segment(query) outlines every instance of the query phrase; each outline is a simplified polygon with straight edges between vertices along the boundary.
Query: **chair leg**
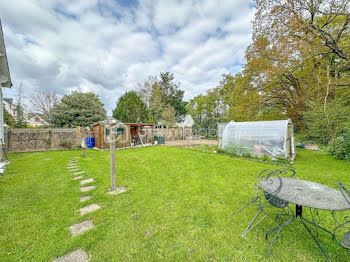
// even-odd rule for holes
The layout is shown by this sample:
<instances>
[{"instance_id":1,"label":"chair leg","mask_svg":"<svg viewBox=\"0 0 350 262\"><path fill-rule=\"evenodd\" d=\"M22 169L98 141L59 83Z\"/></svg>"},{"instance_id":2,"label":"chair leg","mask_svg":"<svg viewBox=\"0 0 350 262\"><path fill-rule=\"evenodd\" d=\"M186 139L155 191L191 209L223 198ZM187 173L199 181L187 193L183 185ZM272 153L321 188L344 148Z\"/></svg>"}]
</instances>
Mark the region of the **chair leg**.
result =
<instances>
[{"instance_id":1,"label":"chair leg","mask_svg":"<svg viewBox=\"0 0 350 262\"><path fill-rule=\"evenodd\" d=\"M280 234L281 230L282 227L278 227L278 230L274 237L272 239L270 243L268 252L267 256L271 255L270 254L273 243L278 236Z\"/></svg>"},{"instance_id":2,"label":"chair leg","mask_svg":"<svg viewBox=\"0 0 350 262\"><path fill-rule=\"evenodd\" d=\"M249 204L253 203L253 201L249 201L245 204L244 205L244 206L237 211L231 214L229 217L230 218L234 215L241 212L241 211L245 209L245 206L246 208Z\"/></svg>"},{"instance_id":3,"label":"chair leg","mask_svg":"<svg viewBox=\"0 0 350 262\"><path fill-rule=\"evenodd\" d=\"M293 222L296 218L297 217L292 216L292 219L291 219L284 223L280 224L279 225L268 232L266 234L266 240L268 240L269 235L280 228L281 228L288 225Z\"/></svg>"},{"instance_id":4,"label":"chair leg","mask_svg":"<svg viewBox=\"0 0 350 262\"><path fill-rule=\"evenodd\" d=\"M267 216L265 214L259 221L254 224L254 223L257 219L258 218L262 211L262 209L259 209L259 210L252 220L244 231L241 236L244 237L245 237L247 233L248 233L257 225Z\"/></svg>"}]
</instances>

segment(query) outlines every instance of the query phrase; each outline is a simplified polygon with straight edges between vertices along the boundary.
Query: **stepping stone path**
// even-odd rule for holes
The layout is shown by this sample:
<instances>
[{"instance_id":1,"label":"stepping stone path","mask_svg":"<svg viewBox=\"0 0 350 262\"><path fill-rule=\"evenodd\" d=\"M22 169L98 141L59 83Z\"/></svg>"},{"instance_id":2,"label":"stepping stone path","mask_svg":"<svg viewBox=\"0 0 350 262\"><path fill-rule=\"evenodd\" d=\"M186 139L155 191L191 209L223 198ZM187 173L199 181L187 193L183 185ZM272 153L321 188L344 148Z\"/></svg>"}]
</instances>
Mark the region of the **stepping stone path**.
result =
<instances>
[{"instance_id":1,"label":"stepping stone path","mask_svg":"<svg viewBox=\"0 0 350 262\"><path fill-rule=\"evenodd\" d=\"M75 235L81 234L88 230L92 229L94 226L93 222L91 220L87 220L73 225L69 227L70 231L72 235L73 236L77 236Z\"/></svg>"},{"instance_id":2,"label":"stepping stone path","mask_svg":"<svg viewBox=\"0 0 350 262\"><path fill-rule=\"evenodd\" d=\"M61 257L55 259L51 262L88 262L89 260L89 258L85 250L81 249L78 249Z\"/></svg>"},{"instance_id":3,"label":"stepping stone path","mask_svg":"<svg viewBox=\"0 0 350 262\"><path fill-rule=\"evenodd\" d=\"M99 205L95 204L90 204L92 205L89 205L85 207L79 209L80 213L80 215L84 215L95 211L101 208Z\"/></svg>"},{"instance_id":4,"label":"stepping stone path","mask_svg":"<svg viewBox=\"0 0 350 262\"><path fill-rule=\"evenodd\" d=\"M80 190L82 192L87 192L96 188L95 187L94 185L91 186L81 187Z\"/></svg>"},{"instance_id":5,"label":"stepping stone path","mask_svg":"<svg viewBox=\"0 0 350 262\"><path fill-rule=\"evenodd\" d=\"M79 175L85 173L85 171L81 171L79 172L75 172L74 175Z\"/></svg>"},{"instance_id":6,"label":"stepping stone path","mask_svg":"<svg viewBox=\"0 0 350 262\"><path fill-rule=\"evenodd\" d=\"M78 249L74 251L56 259L51 262L85 262L89 261L89 257L84 249ZM75 224L69 227L72 237L83 233L95 227L92 220L85 220L85 221ZM77 165L79 160L75 157L71 159L70 158L67 169L71 172L74 172L75 177L72 179L77 180L83 179L83 175L86 171L78 171L79 169ZM94 203L89 205L88 205L79 209L80 215L88 214L97 210L102 207ZM80 181L80 185L83 185L95 182L94 178L88 178ZM95 185L88 186L82 187L80 189L81 192L87 192L91 190L95 189ZM88 195L80 197L80 202L84 202L91 199L91 195Z\"/></svg>"},{"instance_id":7,"label":"stepping stone path","mask_svg":"<svg viewBox=\"0 0 350 262\"><path fill-rule=\"evenodd\" d=\"M82 185L94 182L94 179L93 178L89 178L89 179L82 180L80 181L80 185Z\"/></svg>"},{"instance_id":8,"label":"stepping stone path","mask_svg":"<svg viewBox=\"0 0 350 262\"><path fill-rule=\"evenodd\" d=\"M80 198L80 202L84 202L90 200L91 199L91 195L86 195L88 196L83 196Z\"/></svg>"}]
</instances>

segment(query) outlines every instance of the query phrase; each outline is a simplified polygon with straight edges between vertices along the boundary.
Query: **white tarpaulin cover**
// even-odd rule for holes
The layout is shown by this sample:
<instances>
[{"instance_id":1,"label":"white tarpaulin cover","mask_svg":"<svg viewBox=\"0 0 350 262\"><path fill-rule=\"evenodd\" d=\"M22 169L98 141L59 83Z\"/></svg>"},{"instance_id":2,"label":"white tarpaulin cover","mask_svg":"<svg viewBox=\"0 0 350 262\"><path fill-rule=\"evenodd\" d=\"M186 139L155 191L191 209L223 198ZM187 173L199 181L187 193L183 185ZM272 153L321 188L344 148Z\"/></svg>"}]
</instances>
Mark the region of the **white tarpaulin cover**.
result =
<instances>
[{"instance_id":1,"label":"white tarpaulin cover","mask_svg":"<svg viewBox=\"0 0 350 262\"><path fill-rule=\"evenodd\" d=\"M293 136L293 128L291 120L279 120L275 121L264 121L242 122L234 122L232 121L227 124L223 132L221 145L221 149L241 155L266 155L274 158L281 157L293 159L295 154Z\"/></svg>"}]
</instances>

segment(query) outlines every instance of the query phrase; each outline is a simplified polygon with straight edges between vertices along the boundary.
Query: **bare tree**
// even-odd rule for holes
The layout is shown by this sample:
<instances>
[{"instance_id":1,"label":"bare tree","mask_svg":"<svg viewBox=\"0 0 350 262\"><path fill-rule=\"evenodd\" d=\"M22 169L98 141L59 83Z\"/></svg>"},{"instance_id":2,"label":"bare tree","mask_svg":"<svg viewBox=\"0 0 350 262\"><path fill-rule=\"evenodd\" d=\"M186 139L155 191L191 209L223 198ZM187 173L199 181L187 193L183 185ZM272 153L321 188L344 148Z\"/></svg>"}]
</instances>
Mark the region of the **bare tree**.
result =
<instances>
[{"instance_id":1,"label":"bare tree","mask_svg":"<svg viewBox=\"0 0 350 262\"><path fill-rule=\"evenodd\" d=\"M16 120L15 127L18 128L23 128L27 127L26 119L25 118L24 113L23 94L22 81L18 90L17 98L16 113Z\"/></svg>"},{"instance_id":2,"label":"bare tree","mask_svg":"<svg viewBox=\"0 0 350 262\"><path fill-rule=\"evenodd\" d=\"M58 104L60 100L56 94L57 93L48 91L44 90L46 91L40 91L33 94L30 101L33 108L37 113L41 113L42 114L44 119L46 120L50 119L50 112L53 107L57 104Z\"/></svg>"},{"instance_id":3,"label":"bare tree","mask_svg":"<svg viewBox=\"0 0 350 262\"><path fill-rule=\"evenodd\" d=\"M157 76L147 76L149 77L142 82L144 83L137 83L137 92L141 98L144 103L145 103L147 107L150 105L150 102L152 94L152 88L155 83L159 81L158 80Z\"/></svg>"}]
</instances>

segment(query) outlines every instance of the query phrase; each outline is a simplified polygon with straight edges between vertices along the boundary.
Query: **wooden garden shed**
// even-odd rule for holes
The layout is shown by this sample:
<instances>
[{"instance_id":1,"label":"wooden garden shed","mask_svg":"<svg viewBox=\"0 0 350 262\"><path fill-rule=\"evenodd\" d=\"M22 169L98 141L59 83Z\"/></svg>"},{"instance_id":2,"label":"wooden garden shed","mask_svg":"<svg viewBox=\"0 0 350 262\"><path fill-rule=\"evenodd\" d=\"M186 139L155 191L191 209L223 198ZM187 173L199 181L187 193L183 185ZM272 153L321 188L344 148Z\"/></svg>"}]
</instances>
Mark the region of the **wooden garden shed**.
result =
<instances>
[{"instance_id":1,"label":"wooden garden shed","mask_svg":"<svg viewBox=\"0 0 350 262\"><path fill-rule=\"evenodd\" d=\"M154 139L153 124L141 123L124 123L119 129L118 127L117 133L116 148L122 148L148 144L154 144ZM100 149L108 149L109 145L105 138L105 133L104 129L103 124L99 122L93 125L93 131L95 146Z\"/></svg>"}]
</instances>

